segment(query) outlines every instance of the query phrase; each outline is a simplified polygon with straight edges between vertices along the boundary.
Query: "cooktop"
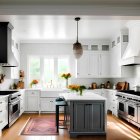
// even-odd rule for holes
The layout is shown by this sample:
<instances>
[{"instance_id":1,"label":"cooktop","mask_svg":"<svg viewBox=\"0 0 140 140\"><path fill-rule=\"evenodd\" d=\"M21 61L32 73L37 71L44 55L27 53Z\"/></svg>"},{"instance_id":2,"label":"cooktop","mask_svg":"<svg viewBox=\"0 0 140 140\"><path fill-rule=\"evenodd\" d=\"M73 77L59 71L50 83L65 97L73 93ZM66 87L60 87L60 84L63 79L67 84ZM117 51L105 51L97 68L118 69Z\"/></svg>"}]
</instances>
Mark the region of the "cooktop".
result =
<instances>
[{"instance_id":1,"label":"cooktop","mask_svg":"<svg viewBox=\"0 0 140 140\"><path fill-rule=\"evenodd\" d=\"M9 95L17 92L19 91L0 91L0 95Z\"/></svg>"},{"instance_id":2,"label":"cooktop","mask_svg":"<svg viewBox=\"0 0 140 140\"><path fill-rule=\"evenodd\" d=\"M140 92L136 92L133 90L122 90L118 92L121 92L134 95L140 96Z\"/></svg>"}]
</instances>

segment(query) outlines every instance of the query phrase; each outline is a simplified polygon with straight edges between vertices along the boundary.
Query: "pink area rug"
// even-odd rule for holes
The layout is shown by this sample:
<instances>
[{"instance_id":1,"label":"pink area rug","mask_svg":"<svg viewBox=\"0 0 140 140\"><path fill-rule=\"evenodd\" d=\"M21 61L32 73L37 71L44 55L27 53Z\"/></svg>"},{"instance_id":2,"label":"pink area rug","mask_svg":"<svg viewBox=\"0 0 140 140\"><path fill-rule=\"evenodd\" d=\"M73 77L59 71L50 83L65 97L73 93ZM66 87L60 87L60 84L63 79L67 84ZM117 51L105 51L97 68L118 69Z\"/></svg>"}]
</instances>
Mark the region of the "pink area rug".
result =
<instances>
[{"instance_id":1,"label":"pink area rug","mask_svg":"<svg viewBox=\"0 0 140 140\"><path fill-rule=\"evenodd\" d=\"M41 118L30 118L26 125L21 133L21 135L57 135L58 133L56 132L56 128L55 119Z\"/></svg>"}]
</instances>

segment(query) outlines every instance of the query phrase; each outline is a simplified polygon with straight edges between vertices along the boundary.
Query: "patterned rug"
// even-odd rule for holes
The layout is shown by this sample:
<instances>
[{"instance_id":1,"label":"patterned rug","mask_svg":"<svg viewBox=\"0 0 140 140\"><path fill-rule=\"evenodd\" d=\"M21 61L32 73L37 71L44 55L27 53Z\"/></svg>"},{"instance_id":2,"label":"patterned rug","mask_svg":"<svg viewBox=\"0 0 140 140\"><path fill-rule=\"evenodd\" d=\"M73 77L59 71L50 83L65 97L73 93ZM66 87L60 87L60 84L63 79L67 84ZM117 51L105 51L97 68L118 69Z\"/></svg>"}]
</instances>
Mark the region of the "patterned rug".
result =
<instances>
[{"instance_id":1,"label":"patterned rug","mask_svg":"<svg viewBox=\"0 0 140 140\"><path fill-rule=\"evenodd\" d=\"M41 118L30 118L26 125L21 133L21 135L57 135L58 133L56 132L56 128L55 119Z\"/></svg>"}]
</instances>

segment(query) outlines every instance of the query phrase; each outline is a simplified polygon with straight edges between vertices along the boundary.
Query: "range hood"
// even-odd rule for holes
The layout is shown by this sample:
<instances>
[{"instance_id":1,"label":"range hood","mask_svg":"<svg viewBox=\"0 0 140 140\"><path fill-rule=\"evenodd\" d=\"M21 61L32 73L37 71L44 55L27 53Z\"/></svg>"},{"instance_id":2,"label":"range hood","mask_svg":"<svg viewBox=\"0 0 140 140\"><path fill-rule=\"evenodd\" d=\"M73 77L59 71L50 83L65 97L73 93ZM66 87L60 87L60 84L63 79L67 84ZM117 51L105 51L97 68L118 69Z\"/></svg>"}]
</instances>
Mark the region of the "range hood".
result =
<instances>
[{"instance_id":1,"label":"range hood","mask_svg":"<svg viewBox=\"0 0 140 140\"><path fill-rule=\"evenodd\" d=\"M12 32L13 26L8 22L0 22L0 66L7 67L14 67L18 66L18 63L14 55L12 47Z\"/></svg>"},{"instance_id":2,"label":"range hood","mask_svg":"<svg viewBox=\"0 0 140 140\"><path fill-rule=\"evenodd\" d=\"M127 66L132 65L140 65L140 21L136 20L134 21L129 21L127 24L128 30L129 28L129 42L127 47L122 57L121 65Z\"/></svg>"}]
</instances>

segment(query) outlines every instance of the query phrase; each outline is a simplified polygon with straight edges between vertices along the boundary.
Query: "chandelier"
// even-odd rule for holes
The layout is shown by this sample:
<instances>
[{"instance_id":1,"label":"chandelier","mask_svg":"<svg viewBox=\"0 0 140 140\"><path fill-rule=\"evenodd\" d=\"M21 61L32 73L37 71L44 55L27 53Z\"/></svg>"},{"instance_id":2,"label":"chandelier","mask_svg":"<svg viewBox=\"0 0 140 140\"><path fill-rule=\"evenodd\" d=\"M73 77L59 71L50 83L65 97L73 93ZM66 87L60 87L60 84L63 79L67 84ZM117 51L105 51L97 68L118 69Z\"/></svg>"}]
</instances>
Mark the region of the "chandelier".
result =
<instances>
[{"instance_id":1,"label":"chandelier","mask_svg":"<svg viewBox=\"0 0 140 140\"><path fill-rule=\"evenodd\" d=\"M76 17L75 20L76 22L77 20L77 39L76 43L73 44L73 52L76 59L78 59L82 56L83 52L83 49L81 43L78 42L78 22L80 19L80 17Z\"/></svg>"}]
</instances>

